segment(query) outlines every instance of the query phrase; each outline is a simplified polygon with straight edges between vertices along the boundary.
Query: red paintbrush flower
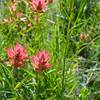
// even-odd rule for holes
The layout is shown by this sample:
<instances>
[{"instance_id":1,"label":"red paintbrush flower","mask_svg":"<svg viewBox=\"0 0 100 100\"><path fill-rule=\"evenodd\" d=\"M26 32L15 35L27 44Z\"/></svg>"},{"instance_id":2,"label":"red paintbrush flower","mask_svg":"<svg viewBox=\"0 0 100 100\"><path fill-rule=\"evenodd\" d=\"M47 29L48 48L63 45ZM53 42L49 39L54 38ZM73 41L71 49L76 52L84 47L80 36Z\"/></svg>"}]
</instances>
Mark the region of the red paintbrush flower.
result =
<instances>
[{"instance_id":1,"label":"red paintbrush flower","mask_svg":"<svg viewBox=\"0 0 100 100\"><path fill-rule=\"evenodd\" d=\"M50 57L48 53L45 51L39 51L38 54L32 57L32 64L35 70L37 71L41 71L47 69L51 67L51 64L49 64Z\"/></svg>"},{"instance_id":2,"label":"red paintbrush flower","mask_svg":"<svg viewBox=\"0 0 100 100\"><path fill-rule=\"evenodd\" d=\"M20 67L24 65L24 62L28 57L26 49L24 47L17 43L15 47L13 48L7 48L6 52L7 50L7 54L11 64L12 65L15 67Z\"/></svg>"},{"instance_id":3,"label":"red paintbrush flower","mask_svg":"<svg viewBox=\"0 0 100 100\"><path fill-rule=\"evenodd\" d=\"M44 12L46 9L46 5L45 0L30 0L31 7L34 13L35 12Z\"/></svg>"}]
</instances>

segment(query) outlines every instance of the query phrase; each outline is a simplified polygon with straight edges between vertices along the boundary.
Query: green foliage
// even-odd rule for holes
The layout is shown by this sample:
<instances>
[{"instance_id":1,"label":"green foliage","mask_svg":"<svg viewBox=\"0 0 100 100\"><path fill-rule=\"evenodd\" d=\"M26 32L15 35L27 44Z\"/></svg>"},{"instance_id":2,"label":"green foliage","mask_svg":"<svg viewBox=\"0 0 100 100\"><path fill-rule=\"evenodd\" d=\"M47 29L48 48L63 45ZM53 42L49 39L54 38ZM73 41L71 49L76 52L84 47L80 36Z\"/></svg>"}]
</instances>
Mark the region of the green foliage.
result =
<instances>
[{"instance_id":1,"label":"green foliage","mask_svg":"<svg viewBox=\"0 0 100 100\"><path fill-rule=\"evenodd\" d=\"M4 2L0 3L0 58L0 100L100 100L100 16L100 2L97 0L55 0L55 2L49 5L47 11L43 13L33 13L31 9L29 4L26 4L30 1L28 0L24 4L22 0L18 0L17 11L23 12L23 17L29 21L24 22L16 17L16 13L11 14L8 8L9 3L9 0L5 0ZM6 48L15 45L16 42L18 42L26 47L28 51L30 57L40 50L45 50L51 53L51 61L52 67L49 69L40 73L36 72L32 66L30 61L27 60L24 67L16 69L11 67L9 60L6 53ZM82 40L80 38L80 33L84 33L86 36L86 38ZM7 18L7 22L3 21ZM32 26L28 26L31 22Z\"/></svg>"}]
</instances>

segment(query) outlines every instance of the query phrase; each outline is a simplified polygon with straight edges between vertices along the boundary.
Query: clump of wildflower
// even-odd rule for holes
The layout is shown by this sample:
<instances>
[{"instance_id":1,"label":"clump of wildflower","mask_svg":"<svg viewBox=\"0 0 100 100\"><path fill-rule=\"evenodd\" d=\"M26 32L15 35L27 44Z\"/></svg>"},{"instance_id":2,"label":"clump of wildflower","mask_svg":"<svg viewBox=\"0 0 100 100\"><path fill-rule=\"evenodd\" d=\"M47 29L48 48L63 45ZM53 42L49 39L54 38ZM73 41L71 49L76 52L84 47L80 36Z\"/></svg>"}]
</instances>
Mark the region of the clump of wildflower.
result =
<instances>
[{"instance_id":1,"label":"clump of wildflower","mask_svg":"<svg viewBox=\"0 0 100 100\"><path fill-rule=\"evenodd\" d=\"M13 65L15 67L20 67L24 65L24 62L28 57L26 49L22 46L20 44L16 43L16 46L13 48L7 48L6 53L7 51L7 55L12 66Z\"/></svg>"},{"instance_id":2,"label":"clump of wildflower","mask_svg":"<svg viewBox=\"0 0 100 100\"><path fill-rule=\"evenodd\" d=\"M33 11L34 12L45 12L46 8L46 4L45 0L30 0L30 4Z\"/></svg>"},{"instance_id":3,"label":"clump of wildflower","mask_svg":"<svg viewBox=\"0 0 100 100\"><path fill-rule=\"evenodd\" d=\"M51 64L49 62L50 58L49 54L45 51L39 51L36 55L32 57L32 64L35 70L40 72L41 71L47 69L51 67Z\"/></svg>"}]
</instances>

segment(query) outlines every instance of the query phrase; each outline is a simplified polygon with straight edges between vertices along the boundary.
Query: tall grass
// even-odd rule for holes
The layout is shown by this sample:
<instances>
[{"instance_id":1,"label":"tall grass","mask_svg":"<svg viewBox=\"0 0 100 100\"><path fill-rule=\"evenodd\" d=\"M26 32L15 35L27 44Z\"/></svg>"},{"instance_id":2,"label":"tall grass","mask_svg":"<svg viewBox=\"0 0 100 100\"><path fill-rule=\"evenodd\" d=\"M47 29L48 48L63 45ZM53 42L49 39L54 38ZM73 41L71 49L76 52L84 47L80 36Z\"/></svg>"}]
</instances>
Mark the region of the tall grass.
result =
<instances>
[{"instance_id":1,"label":"tall grass","mask_svg":"<svg viewBox=\"0 0 100 100\"><path fill-rule=\"evenodd\" d=\"M0 8L3 10L0 10L0 99L3 100L99 100L100 98L100 51L100 20L99 16L100 16L99 10L100 2L97 0L55 0L55 2L49 5L48 10L44 13L39 14L37 13L34 14L30 8L27 0L27 3L23 3L22 0L19 0L17 7L17 11L21 11L24 13L24 17L28 19L28 22L23 22L18 19L15 14L11 14L8 9L9 2L10 1L6 0L0 3ZM37 51L44 50L48 51L50 54L52 67L51 68L40 73L36 72L32 66L30 60L27 60L25 66L21 68L16 69L11 67L9 60L6 53L6 48L15 45L16 42L18 42L26 47L30 58L32 55L37 53ZM82 39L81 39L80 35L81 33L87 37ZM33 17L37 16L39 21L34 21ZM29 23L33 23L31 27L28 26ZM8 19L7 23L4 22L4 19ZM10 21L10 17L12 20L14 21ZM1 5L4 7L2 9Z\"/></svg>"}]
</instances>

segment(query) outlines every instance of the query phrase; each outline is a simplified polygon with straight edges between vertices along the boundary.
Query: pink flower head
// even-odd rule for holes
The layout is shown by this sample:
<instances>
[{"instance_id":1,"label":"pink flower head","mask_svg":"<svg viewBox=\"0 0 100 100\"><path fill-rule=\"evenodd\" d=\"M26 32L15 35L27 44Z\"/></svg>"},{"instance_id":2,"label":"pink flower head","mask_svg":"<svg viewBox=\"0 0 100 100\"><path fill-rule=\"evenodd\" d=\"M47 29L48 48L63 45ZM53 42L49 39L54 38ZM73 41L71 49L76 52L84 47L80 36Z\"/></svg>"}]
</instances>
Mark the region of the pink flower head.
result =
<instances>
[{"instance_id":1,"label":"pink flower head","mask_svg":"<svg viewBox=\"0 0 100 100\"><path fill-rule=\"evenodd\" d=\"M21 18L23 15L23 13L21 12L17 12L16 14L17 18Z\"/></svg>"},{"instance_id":2,"label":"pink flower head","mask_svg":"<svg viewBox=\"0 0 100 100\"><path fill-rule=\"evenodd\" d=\"M39 12L44 12L46 8L46 5L45 0L30 0L30 3L33 11L36 12L34 11Z\"/></svg>"},{"instance_id":3,"label":"pink flower head","mask_svg":"<svg viewBox=\"0 0 100 100\"><path fill-rule=\"evenodd\" d=\"M16 11L16 3L12 3L9 8L9 9L11 13Z\"/></svg>"},{"instance_id":4,"label":"pink flower head","mask_svg":"<svg viewBox=\"0 0 100 100\"><path fill-rule=\"evenodd\" d=\"M47 69L51 67L51 64L49 64L50 57L48 53L45 51L39 51L38 54L32 57L32 64L35 69L35 70L40 71Z\"/></svg>"},{"instance_id":5,"label":"pink flower head","mask_svg":"<svg viewBox=\"0 0 100 100\"><path fill-rule=\"evenodd\" d=\"M17 43L15 47L13 48L7 48L7 54L11 64L12 65L16 67L20 67L20 66L24 65L24 62L28 57L26 49L24 47Z\"/></svg>"}]
</instances>

